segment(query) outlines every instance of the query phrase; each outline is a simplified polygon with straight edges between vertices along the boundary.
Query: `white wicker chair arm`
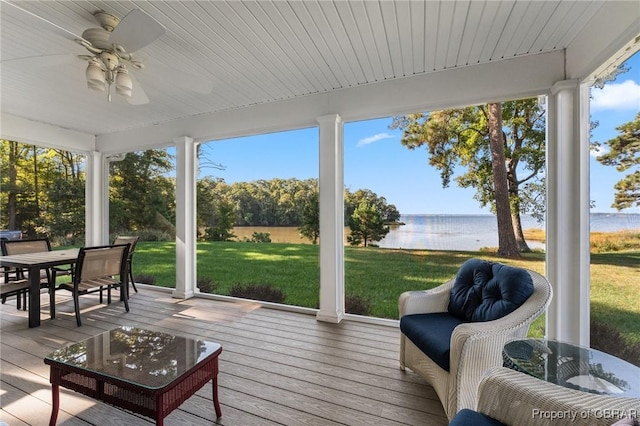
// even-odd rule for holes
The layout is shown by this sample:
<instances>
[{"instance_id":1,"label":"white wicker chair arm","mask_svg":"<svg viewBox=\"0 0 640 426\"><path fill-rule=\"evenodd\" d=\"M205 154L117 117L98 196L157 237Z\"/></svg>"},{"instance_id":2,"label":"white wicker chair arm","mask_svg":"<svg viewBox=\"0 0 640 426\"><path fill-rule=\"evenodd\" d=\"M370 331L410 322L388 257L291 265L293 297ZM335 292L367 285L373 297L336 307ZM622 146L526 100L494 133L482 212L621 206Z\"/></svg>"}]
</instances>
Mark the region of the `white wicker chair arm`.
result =
<instances>
[{"instance_id":1,"label":"white wicker chair arm","mask_svg":"<svg viewBox=\"0 0 640 426\"><path fill-rule=\"evenodd\" d=\"M487 371L479 386L477 410L507 425L532 426L567 424L574 426L599 426L611 425L622 418L640 416L640 399L630 398L618 398L587 393L565 388L504 367L496 367Z\"/></svg>"},{"instance_id":2,"label":"white wicker chair arm","mask_svg":"<svg viewBox=\"0 0 640 426\"><path fill-rule=\"evenodd\" d=\"M451 289L455 280L451 279L445 283L432 289L419 291L408 291L401 294L399 298L399 314L400 318L406 315L428 313L443 312L447 311Z\"/></svg>"}]
</instances>

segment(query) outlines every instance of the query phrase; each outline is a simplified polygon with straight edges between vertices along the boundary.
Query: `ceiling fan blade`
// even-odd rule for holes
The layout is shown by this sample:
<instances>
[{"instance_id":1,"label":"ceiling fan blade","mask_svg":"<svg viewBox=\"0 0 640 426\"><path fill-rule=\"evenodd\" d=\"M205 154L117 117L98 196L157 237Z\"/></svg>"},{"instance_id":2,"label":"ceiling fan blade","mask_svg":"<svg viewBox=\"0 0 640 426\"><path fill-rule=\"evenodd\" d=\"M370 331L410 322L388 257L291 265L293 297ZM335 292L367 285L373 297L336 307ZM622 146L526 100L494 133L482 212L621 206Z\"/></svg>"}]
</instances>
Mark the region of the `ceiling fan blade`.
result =
<instances>
[{"instance_id":1,"label":"ceiling fan blade","mask_svg":"<svg viewBox=\"0 0 640 426\"><path fill-rule=\"evenodd\" d=\"M0 60L0 63L4 66L11 66L15 64L17 66L26 66L36 68L41 68L54 66L71 63L75 62L76 58L74 54L52 54L48 55L40 55Z\"/></svg>"},{"instance_id":2,"label":"ceiling fan blade","mask_svg":"<svg viewBox=\"0 0 640 426\"><path fill-rule=\"evenodd\" d=\"M149 103L149 99L139 82L133 74L134 73L129 73L130 78L131 77L133 85L131 97L127 98L127 102L132 105L143 105Z\"/></svg>"},{"instance_id":3,"label":"ceiling fan blade","mask_svg":"<svg viewBox=\"0 0 640 426\"><path fill-rule=\"evenodd\" d=\"M77 39L84 40L81 36L74 33L56 24L13 3L2 0L2 7L5 8L8 6L15 8L14 10L21 13L19 20L25 27L30 27L32 26L37 28L41 26L42 22L46 23L50 27L51 31L68 39L73 40ZM10 9L4 9L2 13L9 13Z\"/></svg>"},{"instance_id":4,"label":"ceiling fan blade","mask_svg":"<svg viewBox=\"0 0 640 426\"><path fill-rule=\"evenodd\" d=\"M139 9L134 9L127 14L114 29L110 36L109 41L124 48L129 53L133 52L151 43L161 36L165 34L166 30L159 22Z\"/></svg>"}]
</instances>

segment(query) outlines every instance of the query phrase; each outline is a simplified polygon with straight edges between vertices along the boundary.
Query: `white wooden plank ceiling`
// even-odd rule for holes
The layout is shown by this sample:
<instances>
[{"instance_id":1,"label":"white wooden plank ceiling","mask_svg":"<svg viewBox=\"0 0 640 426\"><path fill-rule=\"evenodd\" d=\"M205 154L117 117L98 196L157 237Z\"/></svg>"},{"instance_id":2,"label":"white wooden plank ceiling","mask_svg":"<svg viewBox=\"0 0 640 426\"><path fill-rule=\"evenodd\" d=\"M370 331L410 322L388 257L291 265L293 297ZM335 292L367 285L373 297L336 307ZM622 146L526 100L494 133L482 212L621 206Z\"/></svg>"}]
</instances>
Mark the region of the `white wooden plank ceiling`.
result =
<instances>
[{"instance_id":1,"label":"white wooden plank ceiling","mask_svg":"<svg viewBox=\"0 0 640 426\"><path fill-rule=\"evenodd\" d=\"M1 107L3 112L97 135L218 111L228 110L428 73L566 48L602 5L603 1L388 1L163 1L14 1L0 3L0 37ZM74 56L88 53L72 39L90 27L98 27L92 15L98 8L120 17L138 7L166 27L167 34L135 53L146 62L144 70L135 72L135 77L150 99L150 104L134 106L115 96L111 105L106 100L106 95L87 90L84 75L86 63Z\"/></svg>"}]
</instances>

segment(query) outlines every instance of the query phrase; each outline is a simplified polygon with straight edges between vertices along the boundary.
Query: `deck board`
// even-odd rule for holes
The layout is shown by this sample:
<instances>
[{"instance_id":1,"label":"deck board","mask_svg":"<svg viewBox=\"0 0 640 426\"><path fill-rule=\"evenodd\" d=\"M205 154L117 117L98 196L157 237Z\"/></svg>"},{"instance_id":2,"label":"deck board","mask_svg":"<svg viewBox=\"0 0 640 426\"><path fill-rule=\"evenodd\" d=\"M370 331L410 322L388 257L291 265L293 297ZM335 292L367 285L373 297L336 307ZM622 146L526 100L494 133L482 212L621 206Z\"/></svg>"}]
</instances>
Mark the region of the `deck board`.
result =
<instances>
[{"instance_id":1,"label":"deck board","mask_svg":"<svg viewBox=\"0 0 640 426\"><path fill-rule=\"evenodd\" d=\"M47 425L51 407L49 370L42 360L51 351L121 325L130 325L219 342L224 349L220 356L219 395L223 416L217 423L227 425L446 425L447 421L440 403L432 388L411 371L403 372L398 368L399 330L394 327L350 321L333 324L318 322L313 315L266 308L248 302L238 303L199 298L186 300L174 299L164 292L141 288L139 293L133 293L130 300L131 312L125 313L121 302L100 306L96 295L81 297L83 327L76 327L71 299L63 294L56 296L56 320L49 319L47 295L42 295L41 328L27 328L27 313L16 309L12 299L0 307L0 420L12 425ZM61 388L59 425L144 425L152 423L146 419ZM210 425L215 423L210 384L205 386L165 419L165 425Z\"/></svg>"}]
</instances>

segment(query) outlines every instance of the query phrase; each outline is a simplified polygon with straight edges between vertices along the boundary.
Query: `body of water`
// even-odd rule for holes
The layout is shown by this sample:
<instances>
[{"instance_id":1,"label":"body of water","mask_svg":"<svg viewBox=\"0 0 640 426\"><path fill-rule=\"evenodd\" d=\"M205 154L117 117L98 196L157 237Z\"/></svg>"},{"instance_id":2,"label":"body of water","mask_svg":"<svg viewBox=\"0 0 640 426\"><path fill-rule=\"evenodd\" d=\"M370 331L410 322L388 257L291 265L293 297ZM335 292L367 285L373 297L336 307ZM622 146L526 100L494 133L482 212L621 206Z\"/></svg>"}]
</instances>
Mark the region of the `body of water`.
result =
<instances>
[{"instance_id":1,"label":"body of water","mask_svg":"<svg viewBox=\"0 0 640 426\"><path fill-rule=\"evenodd\" d=\"M495 215L442 215L402 215L400 221L406 224L399 226L392 226L390 231L385 238L378 243L379 247L390 248L443 250L453 250L476 251L484 247L498 247L497 221ZM623 230L640 229L640 214L602 213L593 213L590 218L591 232L615 232ZM537 222L532 216L521 216L523 230L539 228L544 229L546 224ZM544 243L528 241L529 248L544 248Z\"/></svg>"}]
</instances>

